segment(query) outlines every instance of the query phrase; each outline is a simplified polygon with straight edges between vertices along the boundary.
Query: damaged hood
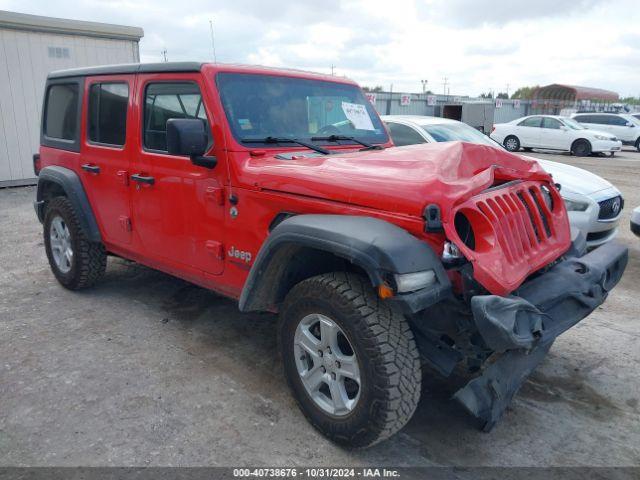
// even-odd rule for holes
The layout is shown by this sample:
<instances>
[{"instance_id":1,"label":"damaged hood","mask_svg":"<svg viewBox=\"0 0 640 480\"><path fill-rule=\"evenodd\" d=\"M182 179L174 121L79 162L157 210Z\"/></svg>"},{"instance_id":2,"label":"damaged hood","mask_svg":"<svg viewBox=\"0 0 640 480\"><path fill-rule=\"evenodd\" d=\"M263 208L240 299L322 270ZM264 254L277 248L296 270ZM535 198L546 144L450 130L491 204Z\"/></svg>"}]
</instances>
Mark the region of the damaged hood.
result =
<instances>
[{"instance_id":1,"label":"damaged hood","mask_svg":"<svg viewBox=\"0 0 640 480\"><path fill-rule=\"evenodd\" d=\"M520 179L549 181L550 177L538 163L508 152L488 146L461 142L446 142L397 147L387 149L316 156L312 154L290 158L281 158L277 154L246 158L244 165L239 170L239 179L241 183L262 189L301 195L414 216L422 216L425 206L431 203L439 204L445 214L456 204L491 186L497 181L503 182Z\"/></svg>"}]
</instances>

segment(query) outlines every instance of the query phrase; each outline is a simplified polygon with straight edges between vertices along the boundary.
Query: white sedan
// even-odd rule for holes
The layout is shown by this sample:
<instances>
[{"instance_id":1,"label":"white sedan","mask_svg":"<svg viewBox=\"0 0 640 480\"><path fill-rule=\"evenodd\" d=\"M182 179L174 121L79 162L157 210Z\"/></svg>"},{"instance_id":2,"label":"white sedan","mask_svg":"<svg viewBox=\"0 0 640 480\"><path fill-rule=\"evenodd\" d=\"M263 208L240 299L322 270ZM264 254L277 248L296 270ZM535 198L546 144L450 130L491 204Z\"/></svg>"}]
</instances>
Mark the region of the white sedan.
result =
<instances>
[{"instance_id":1,"label":"white sedan","mask_svg":"<svg viewBox=\"0 0 640 480\"><path fill-rule=\"evenodd\" d=\"M577 156L587 156L593 153L608 153L612 156L622 148L622 142L610 133L587 129L579 123L572 119L567 117L547 115L534 115L517 119L510 122L494 125L490 137L502 145L509 151L515 152L522 148L526 151L536 148L554 150L567 151Z\"/></svg>"},{"instance_id":2,"label":"white sedan","mask_svg":"<svg viewBox=\"0 0 640 480\"><path fill-rule=\"evenodd\" d=\"M594 248L614 238L618 231L618 226L624 204L623 196L613 185L604 179L584 169L561 163L529 157L524 157L538 162L561 186L560 192L565 202L571 225L585 234L588 248ZM436 142L459 141L489 145L498 148L503 148L489 137L468 125L458 121L436 117L405 115L381 116L388 128L394 144L398 146Z\"/></svg>"}]
</instances>

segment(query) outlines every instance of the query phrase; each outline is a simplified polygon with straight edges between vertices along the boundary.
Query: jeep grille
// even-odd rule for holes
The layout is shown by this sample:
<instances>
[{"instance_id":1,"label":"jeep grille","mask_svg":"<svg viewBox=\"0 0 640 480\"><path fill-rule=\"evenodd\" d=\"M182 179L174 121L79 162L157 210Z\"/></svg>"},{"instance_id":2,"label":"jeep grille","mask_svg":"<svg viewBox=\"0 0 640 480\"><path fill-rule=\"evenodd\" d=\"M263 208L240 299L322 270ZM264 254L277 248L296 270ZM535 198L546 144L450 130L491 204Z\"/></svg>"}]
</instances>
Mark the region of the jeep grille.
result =
<instances>
[{"instance_id":1,"label":"jeep grille","mask_svg":"<svg viewBox=\"0 0 640 480\"><path fill-rule=\"evenodd\" d=\"M555 260L570 247L570 235L568 218L558 191L553 186L534 181L523 181L500 188L487 190L459 204L452 213L454 222L448 221L446 233L461 249L464 255L475 264L474 271L476 278L493 294L504 295L517 288L527 276Z\"/></svg>"}]
</instances>

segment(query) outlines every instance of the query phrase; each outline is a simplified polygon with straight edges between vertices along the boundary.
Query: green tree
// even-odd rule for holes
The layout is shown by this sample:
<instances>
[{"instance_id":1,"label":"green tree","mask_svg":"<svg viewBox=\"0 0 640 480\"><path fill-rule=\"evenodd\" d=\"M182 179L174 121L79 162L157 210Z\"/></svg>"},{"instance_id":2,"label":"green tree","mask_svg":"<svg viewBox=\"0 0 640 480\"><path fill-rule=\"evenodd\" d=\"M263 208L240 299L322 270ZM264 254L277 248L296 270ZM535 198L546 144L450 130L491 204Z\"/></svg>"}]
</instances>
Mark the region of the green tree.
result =
<instances>
[{"instance_id":1,"label":"green tree","mask_svg":"<svg viewBox=\"0 0 640 480\"><path fill-rule=\"evenodd\" d=\"M640 97L625 97L620 99L620 103L632 105L640 105Z\"/></svg>"},{"instance_id":2,"label":"green tree","mask_svg":"<svg viewBox=\"0 0 640 480\"><path fill-rule=\"evenodd\" d=\"M376 93L383 92L383 87L378 85L379 86L372 87L364 86L362 87L363 91L367 92Z\"/></svg>"},{"instance_id":3,"label":"green tree","mask_svg":"<svg viewBox=\"0 0 640 480\"><path fill-rule=\"evenodd\" d=\"M507 93L505 92L502 92L498 93L496 98L503 99L508 99L509 97Z\"/></svg>"},{"instance_id":4,"label":"green tree","mask_svg":"<svg viewBox=\"0 0 640 480\"><path fill-rule=\"evenodd\" d=\"M537 86L527 86L518 88L511 96L512 99L517 99L528 100L532 98L533 92L540 86L536 85Z\"/></svg>"}]
</instances>

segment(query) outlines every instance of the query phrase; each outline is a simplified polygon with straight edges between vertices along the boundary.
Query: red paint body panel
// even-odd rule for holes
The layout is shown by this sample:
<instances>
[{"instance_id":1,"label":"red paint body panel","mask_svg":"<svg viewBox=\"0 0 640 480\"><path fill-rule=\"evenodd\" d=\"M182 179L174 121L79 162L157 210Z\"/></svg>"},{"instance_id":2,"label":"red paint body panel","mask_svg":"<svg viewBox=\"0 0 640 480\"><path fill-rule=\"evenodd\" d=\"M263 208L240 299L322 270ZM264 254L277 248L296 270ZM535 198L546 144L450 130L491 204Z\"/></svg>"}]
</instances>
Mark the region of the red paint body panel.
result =
<instances>
[{"instance_id":1,"label":"red paint body panel","mask_svg":"<svg viewBox=\"0 0 640 480\"><path fill-rule=\"evenodd\" d=\"M360 145L334 147L344 153L314 157L305 147L251 149L237 142L230 131L215 83L215 73L222 71L286 76L352 84L350 80L296 71L226 65L204 65L200 73L168 73L115 75L107 77L86 77L79 154L44 147L40 149L42 167L59 164L77 172L89 196L107 250L235 298L239 297L252 264L229 255L230 248L250 253L254 260L269 233L269 226L279 212L367 215L391 222L429 243L439 255L446 237L456 243L473 264L476 279L492 293L504 295L518 287L527 276L562 255L570 247L568 218L550 178L536 162L487 146L458 143L439 143L359 152ZM190 81L200 87L214 142L208 154L217 157L218 165L212 171L192 164L187 158L144 149L142 138L144 92L148 83ZM130 91L126 144L123 148L96 146L86 142L87 91L91 82L126 80ZM534 245L535 232L527 225L526 207L513 199L525 187L539 192L540 184L547 184L555 203L554 209L530 218L549 221L553 235ZM479 243L472 249L465 246L455 229L454 220L459 210L469 214ZM429 204L436 204L441 208L444 233L425 234L424 209ZM155 177L154 185L145 185L128 180L133 173ZM309 157L290 160L275 158L281 152L302 152ZM82 171L80 167L84 162L101 166L99 176ZM237 198L237 216L231 216L230 196ZM521 182L487 191L491 186L512 181Z\"/></svg>"}]
</instances>

